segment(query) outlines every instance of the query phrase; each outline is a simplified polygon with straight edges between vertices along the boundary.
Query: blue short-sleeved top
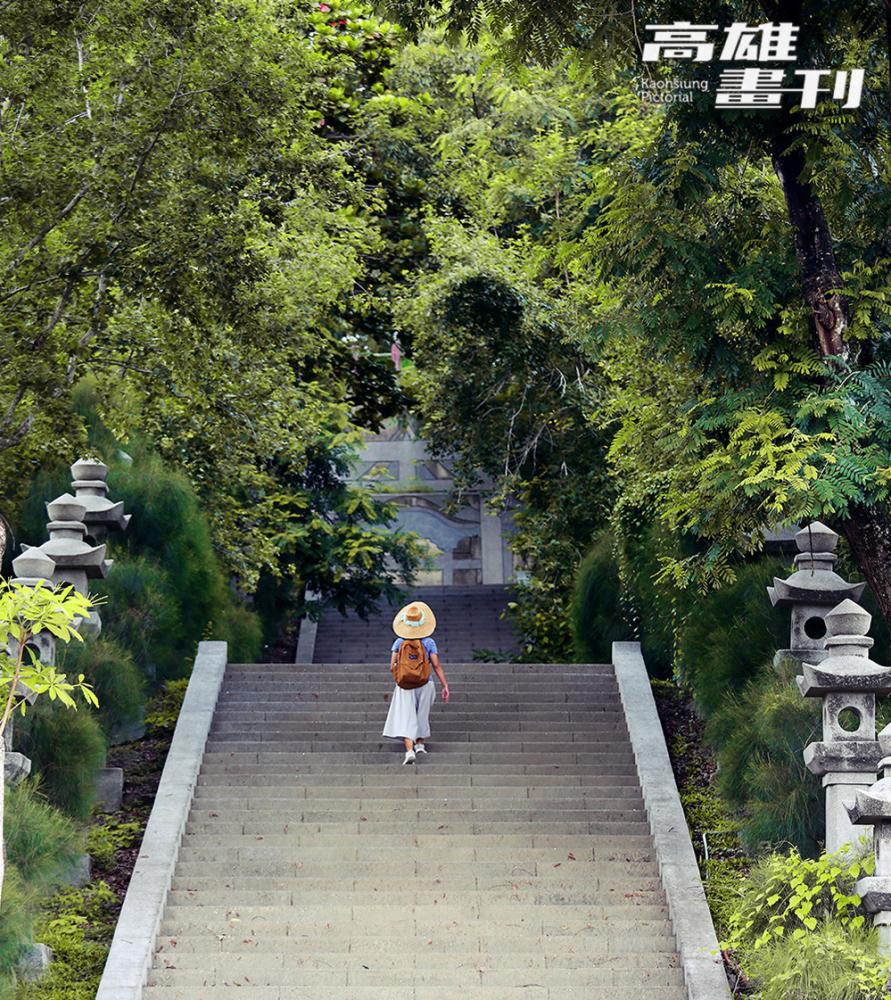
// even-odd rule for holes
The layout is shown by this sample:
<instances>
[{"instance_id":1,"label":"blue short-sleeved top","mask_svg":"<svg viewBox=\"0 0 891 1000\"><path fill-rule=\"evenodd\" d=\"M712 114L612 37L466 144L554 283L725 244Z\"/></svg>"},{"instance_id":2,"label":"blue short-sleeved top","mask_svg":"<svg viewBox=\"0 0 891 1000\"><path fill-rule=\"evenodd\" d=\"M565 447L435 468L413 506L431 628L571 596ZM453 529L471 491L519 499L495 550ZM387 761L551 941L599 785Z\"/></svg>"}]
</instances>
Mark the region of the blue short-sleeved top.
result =
<instances>
[{"instance_id":1,"label":"blue short-sleeved top","mask_svg":"<svg viewBox=\"0 0 891 1000\"><path fill-rule=\"evenodd\" d=\"M429 655L438 654L438 650L435 640L431 637L426 637L421 640L423 646ZM398 652L398 651L405 640L401 637L397 637L394 642L391 648L391 652Z\"/></svg>"}]
</instances>

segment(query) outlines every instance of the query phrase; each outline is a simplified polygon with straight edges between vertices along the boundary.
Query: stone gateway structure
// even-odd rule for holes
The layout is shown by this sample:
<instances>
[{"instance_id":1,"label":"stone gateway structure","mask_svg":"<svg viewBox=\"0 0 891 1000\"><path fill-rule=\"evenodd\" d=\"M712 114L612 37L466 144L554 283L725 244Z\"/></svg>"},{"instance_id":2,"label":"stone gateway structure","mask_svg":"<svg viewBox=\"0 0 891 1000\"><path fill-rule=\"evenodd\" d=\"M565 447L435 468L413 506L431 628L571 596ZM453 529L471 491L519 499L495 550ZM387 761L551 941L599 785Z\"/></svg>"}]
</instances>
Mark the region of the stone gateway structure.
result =
<instances>
[{"instance_id":1,"label":"stone gateway structure","mask_svg":"<svg viewBox=\"0 0 891 1000\"><path fill-rule=\"evenodd\" d=\"M464 493L454 510L452 503L454 483L449 463L432 459L426 444L417 434L414 424L406 418L404 422L392 421L378 434L368 434L353 472L354 479L397 505L399 526L418 534L426 540L433 567L420 575L417 583L422 586L461 586L510 584L522 571L508 546L512 529L511 514L494 512L487 507L488 484L484 482L476 489Z\"/></svg>"}]
</instances>

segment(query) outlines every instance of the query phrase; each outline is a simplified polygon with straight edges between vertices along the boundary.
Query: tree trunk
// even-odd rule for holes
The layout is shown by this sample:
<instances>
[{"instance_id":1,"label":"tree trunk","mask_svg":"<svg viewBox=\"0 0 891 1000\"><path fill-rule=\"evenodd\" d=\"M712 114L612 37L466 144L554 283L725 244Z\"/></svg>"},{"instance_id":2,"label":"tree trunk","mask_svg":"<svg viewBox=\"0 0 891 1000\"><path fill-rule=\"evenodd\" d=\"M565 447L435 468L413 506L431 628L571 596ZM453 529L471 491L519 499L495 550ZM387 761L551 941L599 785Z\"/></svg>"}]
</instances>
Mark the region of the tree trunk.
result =
<instances>
[{"instance_id":1,"label":"tree trunk","mask_svg":"<svg viewBox=\"0 0 891 1000\"><path fill-rule=\"evenodd\" d=\"M849 351L845 341L847 325L847 302L840 292L842 282L827 221L818 197L809 182L801 177L806 163L802 148L789 149L786 135L778 131L772 142L773 165L782 184L789 220L792 228L794 246L799 265L804 299L811 310L820 351L825 356L840 356L847 360Z\"/></svg>"},{"instance_id":2,"label":"tree trunk","mask_svg":"<svg viewBox=\"0 0 891 1000\"><path fill-rule=\"evenodd\" d=\"M891 518L886 507L868 507L857 505L851 509L850 516L841 526L855 558L868 583L886 622L891 624Z\"/></svg>"},{"instance_id":3,"label":"tree trunk","mask_svg":"<svg viewBox=\"0 0 891 1000\"><path fill-rule=\"evenodd\" d=\"M850 350L845 341L848 308L847 301L841 293L842 279L835 256L828 224L817 194L807 180L802 178L805 160L802 149L789 150L785 133L778 132L773 141L773 163L783 188L796 254L800 268L803 296L812 313L820 351L824 355L850 360ZM842 522L841 528L887 622L891 627L891 517L886 506L852 505L847 521Z\"/></svg>"}]
</instances>

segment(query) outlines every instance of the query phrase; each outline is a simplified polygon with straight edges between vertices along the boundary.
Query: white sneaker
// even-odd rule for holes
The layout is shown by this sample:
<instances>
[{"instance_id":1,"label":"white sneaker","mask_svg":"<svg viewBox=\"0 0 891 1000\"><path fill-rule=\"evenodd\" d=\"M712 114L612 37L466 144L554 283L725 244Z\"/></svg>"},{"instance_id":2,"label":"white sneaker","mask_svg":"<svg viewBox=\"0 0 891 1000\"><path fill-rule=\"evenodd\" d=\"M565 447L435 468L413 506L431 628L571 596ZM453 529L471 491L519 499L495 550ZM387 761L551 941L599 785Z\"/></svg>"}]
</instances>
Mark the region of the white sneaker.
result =
<instances>
[{"instance_id":1,"label":"white sneaker","mask_svg":"<svg viewBox=\"0 0 891 1000\"><path fill-rule=\"evenodd\" d=\"M415 751L419 754L427 754L428 752L424 744L422 743L415 743Z\"/></svg>"},{"instance_id":2,"label":"white sneaker","mask_svg":"<svg viewBox=\"0 0 891 1000\"><path fill-rule=\"evenodd\" d=\"M414 750L408 750L405 754L403 765L413 764L416 760L416 755Z\"/></svg>"}]
</instances>

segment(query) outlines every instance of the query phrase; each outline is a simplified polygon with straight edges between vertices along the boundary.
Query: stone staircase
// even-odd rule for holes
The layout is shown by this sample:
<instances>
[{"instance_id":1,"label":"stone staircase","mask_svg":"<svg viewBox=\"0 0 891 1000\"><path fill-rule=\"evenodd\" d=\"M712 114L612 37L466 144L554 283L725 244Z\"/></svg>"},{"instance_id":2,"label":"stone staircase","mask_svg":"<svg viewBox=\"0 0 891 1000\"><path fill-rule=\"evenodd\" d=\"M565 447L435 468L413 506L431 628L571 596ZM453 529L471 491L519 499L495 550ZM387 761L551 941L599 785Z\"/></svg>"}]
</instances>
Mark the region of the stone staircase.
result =
<instances>
[{"instance_id":1,"label":"stone staircase","mask_svg":"<svg viewBox=\"0 0 891 1000\"><path fill-rule=\"evenodd\" d=\"M393 641L392 620L399 607L411 600L425 601L433 608L442 627L437 630L436 639L444 662L471 662L476 651L485 649L504 654L515 652L519 644L509 621L503 614L510 599L510 589L505 586L433 586L409 588L405 598L392 608L364 620L354 613L343 616L335 609L328 609L319 622L313 659L317 663L379 663L387 661L387 652Z\"/></svg>"},{"instance_id":2,"label":"stone staircase","mask_svg":"<svg viewBox=\"0 0 891 1000\"><path fill-rule=\"evenodd\" d=\"M444 659L453 699L434 705L429 757L403 768L401 746L380 737L392 685L386 667L359 663L230 665L225 675L143 997L147 1000L330 1000L630 1000L681 1000L686 993L613 670L609 665L456 664Z\"/></svg>"}]
</instances>

